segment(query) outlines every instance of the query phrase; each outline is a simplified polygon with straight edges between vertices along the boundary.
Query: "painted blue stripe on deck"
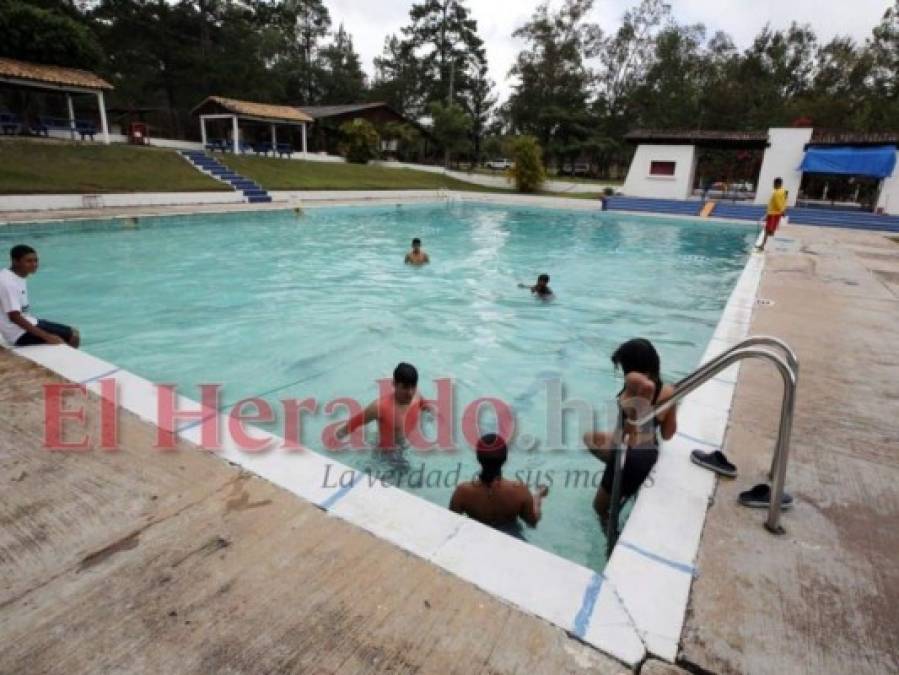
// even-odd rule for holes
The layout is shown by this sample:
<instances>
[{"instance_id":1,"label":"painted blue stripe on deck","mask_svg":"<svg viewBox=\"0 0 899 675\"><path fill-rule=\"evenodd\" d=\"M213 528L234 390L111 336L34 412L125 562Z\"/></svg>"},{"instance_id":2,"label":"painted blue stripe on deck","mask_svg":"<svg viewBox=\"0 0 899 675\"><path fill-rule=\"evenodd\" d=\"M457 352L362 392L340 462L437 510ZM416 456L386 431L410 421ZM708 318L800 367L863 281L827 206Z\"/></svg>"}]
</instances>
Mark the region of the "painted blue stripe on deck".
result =
<instances>
[{"instance_id":1,"label":"painted blue stripe on deck","mask_svg":"<svg viewBox=\"0 0 899 675\"><path fill-rule=\"evenodd\" d=\"M579 638L583 640L587 632L596 602L604 580L603 576L598 573L594 573L583 595L581 606L574 620L574 633Z\"/></svg>"},{"instance_id":2,"label":"painted blue stripe on deck","mask_svg":"<svg viewBox=\"0 0 899 675\"><path fill-rule=\"evenodd\" d=\"M625 541L619 541L618 545L623 546L640 554L647 558L666 565L674 569L685 573L694 576L696 571L692 565L672 560L664 557Z\"/></svg>"},{"instance_id":3,"label":"painted blue stripe on deck","mask_svg":"<svg viewBox=\"0 0 899 675\"><path fill-rule=\"evenodd\" d=\"M720 444L712 443L707 441L691 435L687 434L683 432L677 432L677 435L690 441L699 444L709 447L718 449Z\"/></svg>"},{"instance_id":4,"label":"painted blue stripe on deck","mask_svg":"<svg viewBox=\"0 0 899 675\"><path fill-rule=\"evenodd\" d=\"M353 477L349 485L342 486L318 504L321 509L329 510L359 483L363 482L363 475L358 472L354 472Z\"/></svg>"},{"instance_id":5,"label":"painted blue stripe on deck","mask_svg":"<svg viewBox=\"0 0 899 675\"><path fill-rule=\"evenodd\" d=\"M117 367L110 370L97 375L87 379L80 382L81 386L104 378L115 373L120 371L122 369Z\"/></svg>"}]
</instances>

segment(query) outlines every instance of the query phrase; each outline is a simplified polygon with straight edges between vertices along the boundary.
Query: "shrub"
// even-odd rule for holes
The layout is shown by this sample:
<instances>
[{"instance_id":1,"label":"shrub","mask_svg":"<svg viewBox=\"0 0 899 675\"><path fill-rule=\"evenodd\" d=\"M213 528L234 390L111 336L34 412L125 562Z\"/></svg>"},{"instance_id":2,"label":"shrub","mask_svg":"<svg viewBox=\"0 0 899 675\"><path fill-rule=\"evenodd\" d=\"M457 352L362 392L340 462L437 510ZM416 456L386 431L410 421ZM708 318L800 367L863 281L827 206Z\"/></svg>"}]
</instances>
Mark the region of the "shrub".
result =
<instances>
[{"instance_id":1,"label":"shrub","mask_svg":"<svg viewBox=\"0 0 899 675\"><path fill-rule=\"evenodd\" d=\"M615 193L615 188L608 186L603 189L603 194L606 196L613 196Z\"/></svg>"},{"instance_id":2,"label":"shrub","mask_svg":"<svg viewBox=\"0 0 899 675\"><path fill-rule=\"evenodd\" d=\"M365 164L370 160L377 157L380 141L379 134L371 123L363 119L356 119L342 124L340 129L343 140L341 150L347 160L352 163Z\"/></svg>"},{"instance_id":3,"label":"shrub","mask_svg":"<svg viewBox=\"0 0 899 675\"><path fill-rule=\"evenodd\" d=\"M542 160L542 151L536 139L531 136L521 136L511 140L509 144L509 156L514 163L509 173L518 191L528 193L537 191L543 183L546 177L546 172Z\"/></svg>"}]
</instances>

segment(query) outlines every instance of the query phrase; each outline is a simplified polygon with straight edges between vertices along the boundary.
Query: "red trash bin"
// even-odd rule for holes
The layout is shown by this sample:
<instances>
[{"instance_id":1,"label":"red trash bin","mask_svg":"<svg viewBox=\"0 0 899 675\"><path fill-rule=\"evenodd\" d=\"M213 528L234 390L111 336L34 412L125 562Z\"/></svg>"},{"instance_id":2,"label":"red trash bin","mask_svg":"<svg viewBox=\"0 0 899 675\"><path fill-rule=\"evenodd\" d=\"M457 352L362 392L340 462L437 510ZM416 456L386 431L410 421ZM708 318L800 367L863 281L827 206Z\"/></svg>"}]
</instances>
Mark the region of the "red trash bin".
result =
<instances>
[{"instance_id":1,"label":"red trash bin","mask_svg":"<svg viewBox=\"0 0 899 675\"><path fill-rule=\"evenodd\" d=\"M128 138L129 144L135 144L140 145L149 144L149 138L147 124L143 122L133 122L129 125Z\"/></svg>"}]
</instances>

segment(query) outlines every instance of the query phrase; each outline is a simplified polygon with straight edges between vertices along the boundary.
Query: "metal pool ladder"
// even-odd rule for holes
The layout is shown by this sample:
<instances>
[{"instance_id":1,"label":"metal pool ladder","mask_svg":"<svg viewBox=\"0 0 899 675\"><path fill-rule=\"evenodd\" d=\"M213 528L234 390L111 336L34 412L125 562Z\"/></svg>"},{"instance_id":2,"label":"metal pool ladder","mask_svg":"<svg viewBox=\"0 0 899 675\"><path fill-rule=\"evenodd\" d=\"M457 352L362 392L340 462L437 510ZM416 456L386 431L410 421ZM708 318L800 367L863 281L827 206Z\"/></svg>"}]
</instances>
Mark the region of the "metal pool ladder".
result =
<instances>
[{"instance_id":1,"label":"metal pool ladder","mask_svg":"<svg viewBox=\"0 0 899 675\"><path fill-rule=\"evenodd\" d=\"M799 371L799 363L794 351L783 341L773 336L754 336L744 340L702 365L698 369L675 384L675 394L636 420L634 424L639 427L648 423L726 368L743 359L757 358L771 361L781 374L784 385L778 436L769 474L774 484L765 527L772 533L781 534L785 531L780 525L781 506L787 466ZM613 458L617 465L613 480L607 538L609 556L619 537L619 518L622 468L626 459L627 448L622 446ZM621 439L621 418L619 414L615 438Z\"/></svg>"}]
</instances>

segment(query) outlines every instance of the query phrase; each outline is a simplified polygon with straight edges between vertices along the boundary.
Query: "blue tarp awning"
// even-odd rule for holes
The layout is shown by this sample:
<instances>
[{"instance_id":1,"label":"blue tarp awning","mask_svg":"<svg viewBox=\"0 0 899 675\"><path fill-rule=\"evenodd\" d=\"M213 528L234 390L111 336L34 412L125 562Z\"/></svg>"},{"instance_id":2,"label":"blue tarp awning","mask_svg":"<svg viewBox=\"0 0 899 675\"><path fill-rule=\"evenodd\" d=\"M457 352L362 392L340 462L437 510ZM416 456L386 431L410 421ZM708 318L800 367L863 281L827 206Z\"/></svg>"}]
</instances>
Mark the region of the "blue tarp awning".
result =
<instances>
[{"instance_id":1,"label":"blue tarp awning","mask_svg":"<svg viewBox=\"0 0 899 675\"><path fill-rule=\"evenodd\" d=\"M892 175L897 159L897 148L893 145L870 147L837 146L829 147L809 147L800 168L802 172L829 174L844 174L884 178Z\"/></svg>"}]
</instances>

